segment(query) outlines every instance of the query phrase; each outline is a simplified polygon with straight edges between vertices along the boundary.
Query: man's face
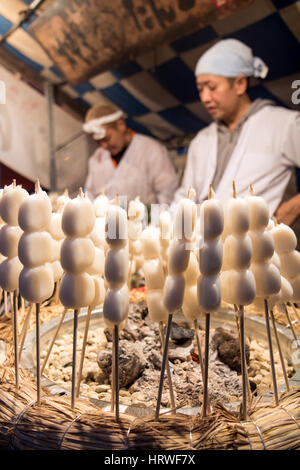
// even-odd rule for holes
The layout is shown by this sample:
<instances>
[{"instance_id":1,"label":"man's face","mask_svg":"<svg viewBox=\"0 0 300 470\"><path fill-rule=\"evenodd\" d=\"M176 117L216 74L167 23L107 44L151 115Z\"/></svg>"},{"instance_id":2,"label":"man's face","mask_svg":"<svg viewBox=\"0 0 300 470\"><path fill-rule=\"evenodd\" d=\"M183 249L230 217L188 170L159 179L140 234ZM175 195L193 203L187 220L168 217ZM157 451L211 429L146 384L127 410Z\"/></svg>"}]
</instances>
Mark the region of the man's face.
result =
<instances>
[{"instance_id":1,"label":"man's face","mask_svg":"<svg viewBox=\"0 0 300 470\"><path fill-rule=\"evenodd\" d=\"M110 152L112 156L116 155L123 150L127 143L126 140L126 125L122 121L118 121L115 129L106 125L102 125L106 130L106 134L104 138L100 142L100 146Z\"/></svg>"},{"instance_id":2,"label":"man's face","mask_svg":"<svg viewBox=\"0 0 300 470\"><path fill-rule=\"evenodd\" d=\"M238 107L239 99L239 94L236 88L235 83L231 83L231 81L225 77L206 74L208 75L199 75L196 79L196 84L199 92L199 96L201 101L213 119L223 120L226 122L227 118L233 115Z\"/></svg>"}]
</instances>

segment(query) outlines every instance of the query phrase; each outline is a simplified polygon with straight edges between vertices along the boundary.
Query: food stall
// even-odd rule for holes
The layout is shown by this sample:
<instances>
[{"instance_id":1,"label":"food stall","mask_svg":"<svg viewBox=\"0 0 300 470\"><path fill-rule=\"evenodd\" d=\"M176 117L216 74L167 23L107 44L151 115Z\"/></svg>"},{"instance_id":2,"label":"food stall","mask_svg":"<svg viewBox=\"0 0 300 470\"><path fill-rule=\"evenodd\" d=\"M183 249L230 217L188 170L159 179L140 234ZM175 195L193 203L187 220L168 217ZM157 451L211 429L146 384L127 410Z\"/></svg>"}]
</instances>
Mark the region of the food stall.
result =
<instances>
[{"instance_id":1,"label":"food stall","mask_svg":"<svg viewBox=\"0 0 300 470\"><path fill-rule=\"evenodd\" d=\"M197 133L213 121L200 102L194 72L198 57L221 39L234 38L247 43L269 66L267 79L250 78L249 99L264 98L288 109L299 110L297 90L299 79L299 1L217 0L103 1L55 0L9 0L0 2L0 148L1 182L0 276L1 296L0 327L0 442L3 449L30 450L100 450L122 455L122 451L191 451L198 458L199 450L287 450L300 448L300 390L299 386L300 310L300 269L297 221L290 227L269 217L268 203L250 185L247 197L239 197L234 181L225 204L219 200L211 184L205 201L198 207L193 186L170 211L162 209L156 222L148 217L149 208L137 196L124 207L118 195L109 199L104 191L92 200L84 189L90 157L97 144L82 128L87 111L96 104L115 105L124 113L127 126L134 132L154 138L166 146L180 184L186 167L188 147ZM298 193L296 169L285 194L289 197Z\"/></svg>"}]
</instances>

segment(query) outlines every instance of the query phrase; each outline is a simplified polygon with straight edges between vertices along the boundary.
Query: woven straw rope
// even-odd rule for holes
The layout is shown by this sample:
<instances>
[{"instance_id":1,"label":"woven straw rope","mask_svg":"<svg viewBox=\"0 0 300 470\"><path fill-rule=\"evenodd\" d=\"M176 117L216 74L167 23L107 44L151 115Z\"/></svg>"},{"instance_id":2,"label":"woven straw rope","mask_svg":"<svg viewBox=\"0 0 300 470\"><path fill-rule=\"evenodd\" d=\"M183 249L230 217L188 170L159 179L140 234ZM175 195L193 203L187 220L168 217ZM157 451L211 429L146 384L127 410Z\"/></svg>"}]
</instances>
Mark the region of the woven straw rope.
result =
<instances>
[{"instance_id":1,"label":"woven straw rope","mask_svg":"<svg viewBox=\"0 0 300 470\"><path fill-rule=\"evenodd\" d=\"M14 449L15 432L18 425L29 409L37 403L37 399L34 399L27 404L18 414L15 418L13 422L13 427L10 435L9 446L10 449ZM76 422L83 416L89 412L80 413L70 422L68 424L60 439L58 446L58 450L60 450L66 437L72 426ZM268 450L263 436L263 433L258 424L251 416L248 416L249 421L254 425L261 440L262 444L264 450ZM141 418L135 418L130 424L128 429L126 433L126 437L124 441L124 450L128 450L129 439L130 433L135 423ZM279 405L280 409L282 409L291 419L298 429L300 429L300 426L297 420L290 411L288 411L283 405ZM251 451L253 448L249 434L246 429L243 422L238 422L243 428L246 434L249 443ZM192 430L190 430L189 433L190 449L193 449L193 439ZM12 385L12 383L7 381L2 383L1 385ZM41 398L49 398L48 394ZM164 414L169 412L165 412Z\"/></svg>"}]
</instances>

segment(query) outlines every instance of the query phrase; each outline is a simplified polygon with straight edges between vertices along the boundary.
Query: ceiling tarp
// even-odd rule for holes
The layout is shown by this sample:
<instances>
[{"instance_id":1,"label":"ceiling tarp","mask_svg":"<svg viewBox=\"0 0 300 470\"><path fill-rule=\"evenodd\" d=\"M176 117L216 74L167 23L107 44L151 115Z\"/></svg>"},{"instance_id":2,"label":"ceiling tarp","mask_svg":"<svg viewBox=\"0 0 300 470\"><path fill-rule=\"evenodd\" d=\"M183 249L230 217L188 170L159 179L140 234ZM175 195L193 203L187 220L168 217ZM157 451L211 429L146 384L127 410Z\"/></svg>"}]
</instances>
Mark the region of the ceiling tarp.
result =
<instances>
[{"instance_id":1,"label":"ceiling tarp","mask_svg":"<svg viewBox=\"0 0 300 470\"><path fill-rule=\"evenodd\" d=\"M292 101L293 83L299 79L300 1L286 0L256 0L248 6L238 10L223 19L214 20L207 26L173 41L162 44L150 51L132 58L123 65L112 68L76 85L67 84L65 79L52 60L32 37L29 28L30 23L34 24L40 14L38 10L28 22L22 25L19 37L14 33L0 46L0 61L2 48L41 76L48 79L59 86L73 101L79 104L85 109L96 103L113 102L127 114L127 122L134 130L153 135L162 140L182 143L184 137L189 138L208 123L210 119L200 103L195 85L194 68L198 57L219 39L231 37L242 40L252 48L255 55L260 57L269 65L269 74L264 81L254 81L249 91L251 98L261 97L274 99L277 103L299 110L299 104ZM0 35L5 33L14 21L12 11L16 8L26 8L30 1L22 2L18 0L0 0Z\"/></svg>"},{"instance_id":2,"label":"ceiling tarp","mask_svg":"<svg viewBox=\"0 0 300 470\"><path fill-rule=\"evenodd\" d=\"M206 26L217 19L225 16L244 6L251 4L254 0L144 0L85 0L58 0L32 24L30 30L34 36L40 43L70 83L77 84L86 80L98 72L102 72L125 63L133 57L152 49L160 44L169 42Z\"/></svg>"}]
</instances>

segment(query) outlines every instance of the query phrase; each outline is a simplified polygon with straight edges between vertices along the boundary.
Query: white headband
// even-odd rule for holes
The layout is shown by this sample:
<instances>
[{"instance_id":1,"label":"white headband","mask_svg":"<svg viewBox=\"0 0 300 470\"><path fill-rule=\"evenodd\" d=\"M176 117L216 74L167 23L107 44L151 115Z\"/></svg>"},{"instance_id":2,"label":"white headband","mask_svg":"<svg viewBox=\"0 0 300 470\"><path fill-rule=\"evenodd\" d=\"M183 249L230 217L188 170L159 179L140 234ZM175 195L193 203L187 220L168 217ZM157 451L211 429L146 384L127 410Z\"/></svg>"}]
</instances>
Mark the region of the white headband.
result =
<instances>
[{"instance_id":1,"label":"white headband","mask_svg":"<svg viewBox=\"0 0 300 470\"><path fill-rule=\"evenodd\" d=\"M246 76L252 76L264 79L268 72L268 67L261 58L253 56L252 49L242 42L235 39L226 39L218 42L204 53L200 58L197 63L195 71L196 76L203 74L210 74L228 77L236 77L242 74Z\"/></svg>"},{"instance_id":2,"label":"white headband","mask_svg":"<svg viewBox=\"0 0 300 470\"><path fill-rule=\"evenodd\" d=\"M83 125L83 130L88 133L92 133L95 140L100 140L104 138L106 134L106 130L103 126L103 124L107 124L116 121L121 118L124 117L124 113L121 111L116 111L116 112L99 118L93 119L89 121Z\"/></svg>"}]
</instances>

